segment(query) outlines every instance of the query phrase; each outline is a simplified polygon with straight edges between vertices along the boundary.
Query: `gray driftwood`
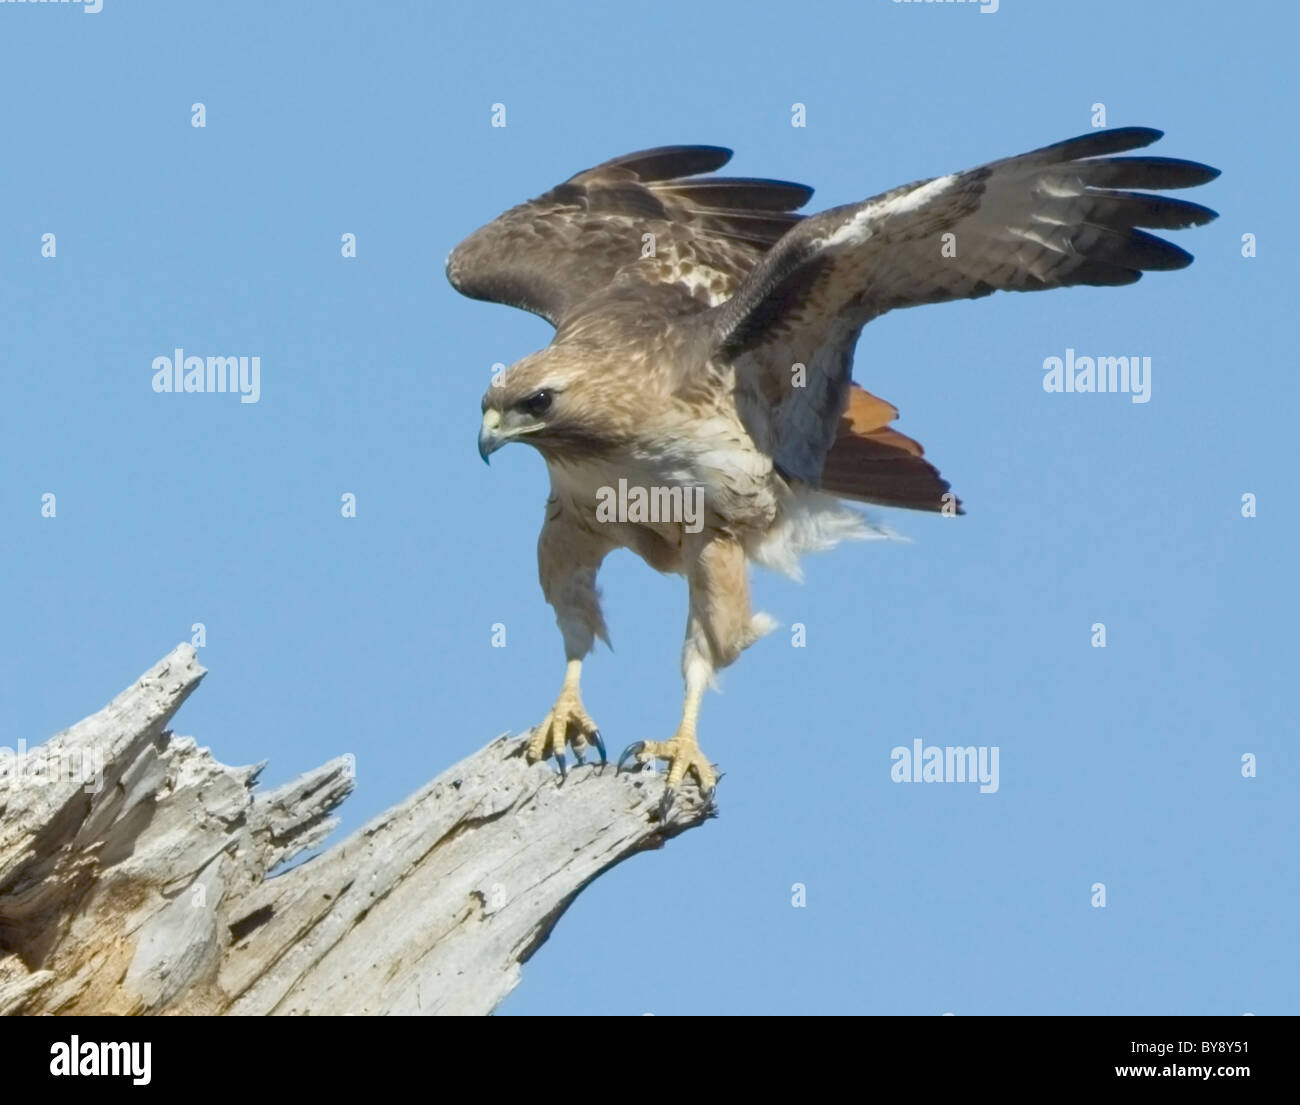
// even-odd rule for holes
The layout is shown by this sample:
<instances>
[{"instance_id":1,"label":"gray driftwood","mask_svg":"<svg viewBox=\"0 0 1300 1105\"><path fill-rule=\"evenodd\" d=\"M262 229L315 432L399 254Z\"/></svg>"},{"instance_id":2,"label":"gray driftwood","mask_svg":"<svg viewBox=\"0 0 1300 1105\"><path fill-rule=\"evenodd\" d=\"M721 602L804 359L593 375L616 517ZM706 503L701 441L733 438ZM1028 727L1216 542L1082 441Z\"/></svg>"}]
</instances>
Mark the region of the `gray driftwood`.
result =
<instances>
[{"instance_id":1,"label":"gray driftwood","mask_svg":"<svg viewBox=\"0 0 1300 1105\"><path fill-rule=\"evenodd\" d=\"M191 646L182 644L100 711L32 750L0 759L0 1012L120 1014L481 1014L490 1012L519 981L520 970L580 890L605 869L704 821L712 811L689 787L661 821L662 774L615 775L614 768L574 767L562 787L550 764L525 765L521 738L499 737L330 849L277 875L274 869L322 842L337 824L331 815L355 785L348 756L331 761L276 789L256 789L261 767L226 767L191 738L173 736L167 722L205 675ZM102 785L82 783L102 755Z\"/></svg>"}]
</instances>

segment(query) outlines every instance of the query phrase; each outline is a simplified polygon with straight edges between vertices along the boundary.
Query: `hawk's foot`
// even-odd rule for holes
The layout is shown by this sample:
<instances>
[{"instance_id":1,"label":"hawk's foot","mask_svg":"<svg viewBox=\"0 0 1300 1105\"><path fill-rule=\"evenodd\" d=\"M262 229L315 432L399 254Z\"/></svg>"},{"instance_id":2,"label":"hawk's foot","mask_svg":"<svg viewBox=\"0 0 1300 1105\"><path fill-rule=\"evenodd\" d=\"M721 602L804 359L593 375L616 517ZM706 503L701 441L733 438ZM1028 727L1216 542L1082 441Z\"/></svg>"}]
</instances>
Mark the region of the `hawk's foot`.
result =
<instances>
[{"instance_id":1,"label":"hawk's foot","mask_svg":"<svg viewBox=\"0 0 1300 1105\"><path fill-rule=\"evenodd\" d=\"M531 763L553 756L562 777L566 774L565 752L566 744L571 745L578 764L584 764L586 752L594 745L598 752L602 766L606 763L606 751L599 729L586 711L577 690L565 684L554 706L533 732L525 751L526 762Z\"/></svg>"},{"instance_id":2,"label":"hawk's foot","mask_svg":"<svg viewBox=\"0 0 1300 1105\"><path fill-rule=\"evenodd\" d=\"M716 787L718 778L713 766L704 756L698 743L694 730L683 727L669 740L664 742L644 741L635 742L624 751L619 760L618 769L631 757L640 766L660 759L670 762L666 783L670 791L678 786L688 773L694 776L704 794L711 794Z\"/></svg>"}]
</instances>

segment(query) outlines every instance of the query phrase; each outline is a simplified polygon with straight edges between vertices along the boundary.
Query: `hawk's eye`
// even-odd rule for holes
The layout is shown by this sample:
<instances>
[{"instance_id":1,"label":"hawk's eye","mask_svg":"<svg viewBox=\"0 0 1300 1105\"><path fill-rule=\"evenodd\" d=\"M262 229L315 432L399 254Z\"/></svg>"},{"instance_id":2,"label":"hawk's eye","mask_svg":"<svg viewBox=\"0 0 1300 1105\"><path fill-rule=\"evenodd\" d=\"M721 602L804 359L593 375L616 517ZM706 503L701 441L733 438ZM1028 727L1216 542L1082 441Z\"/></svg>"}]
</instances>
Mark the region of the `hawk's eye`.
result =
<instances>
[{"instance_id":1,"label":"hawk's eye","mask_svg":"<svg viewBox=\"0 0 1300 1105\"><path fill-rule=\"evenodd\" d=\"M548 390L540 390L519 403L519 408L532 417L538 417L544 414L551 407L553 400L553 393Z\"/></svg>"}]
</instances>

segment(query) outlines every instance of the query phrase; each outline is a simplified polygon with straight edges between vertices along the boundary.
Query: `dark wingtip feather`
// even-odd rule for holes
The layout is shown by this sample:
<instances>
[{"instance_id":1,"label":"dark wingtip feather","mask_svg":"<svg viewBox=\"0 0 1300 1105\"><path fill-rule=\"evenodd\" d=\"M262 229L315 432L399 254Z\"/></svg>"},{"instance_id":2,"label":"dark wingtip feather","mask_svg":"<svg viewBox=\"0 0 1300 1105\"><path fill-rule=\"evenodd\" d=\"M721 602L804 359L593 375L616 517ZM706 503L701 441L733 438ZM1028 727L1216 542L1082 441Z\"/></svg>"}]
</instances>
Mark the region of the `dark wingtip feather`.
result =
<instances>
[{"instance_id":1,"label":"dark wingtip feather","mask_svg":"<svg viewBox=\"0 0 1300 1105\"><path fill-rule=\"evenodd\" d=\"M1067 144L1081 148L1091 148L1092 152L1085 154L1081 153L1074 156L1092 156L1141 148L1153 144L1164 136L1164 131L1156 128L1132 126L1099 131L1079 136Z\"/></svg>"},{"instance_id":2,"label":"dark wingtip feather","mask_svg":"<svg viewBox=\"0 0 1300 1105\"><path fill-rule=\"evenodd\" d=\"M789 211L805 206L815 191L812 187L795 182L763 178L706 177L672 182L655 187L657 192L680 196L704 208Z\"/></svg>"},{"instance_id":3,"label":"dark wingtip feather","mask_svg":"<svg viewBox=\"0 0 1300 1105\"><path fill-rule=\"evenodd\" d=\"M1166 190L1194 187L1210 182L1222 174L1220 170L1198 162L1180 159L1146 156L1127 158L1122 157L1089 162L1079 167L1083 179L1091 186L1114 188L1144 188Z\"/></svg>"},{"instance_id":4,"label":"dark wingtip feather","mask_svg":"<svg viewBox=\"0 0 1300 1105\"><path fill-rule=\"evenodd\" d=\"M619 168L631 170L644 182L659 181L691 176L714 171L727 163L734 153L727 147L705 145L675 145L657 147L622 155L602 163L594 168Z\"/></svg>"},{"instance_id":5,"label":"dark wingtip feather","mask_svg":"<svg viewBox=\"0 0 1300 1105\"><path fill-rule=\"evenodd\" d=\"M1143 271L1171 271L1188 267L1194 260L1193 255L1180 247L1157 236L1135 228L1130 233L1130 257L1135 265Z\"/></svg>"},{"instance_id":6,"label":"dark wingtip feather","mask_svg":"<svg viewBox=\"0 0 1300 1105\"><path fill-rule=\"evenodd\" d=\"M1090 258L1085 260L1070 272L1063 282L1064 286L1076 285L1107 286L1125 286L1138 282L1143 274L1140 270L1120 264ZM1050 289L1062 285L1055 281L1045 281L1034 288Z\"/></svg>"},{"instance_id":7,"label":"dark wingtip feather","mask_svg":"<svg viewBox=\"0 0 1300 1105\"><path fill-rule=\"evenodd\" d=\"M1217 217L1217 212L1201 205L1160 195L1123 191L1090 191L1087 218L1089 222L1118 229L1142 227L1172 230L1204 225Z\"/></svg>"},{"instance_id":8,"label":"dark wingtip feather","mask_svg":"<svg viewBox=\"0 0 1300 1105\"><path fill-rule=\"evenodd\" d=\"M1157 236L1136 228L1114 229L1088 224L1081 228L1080 233L1072 240L1078 251L1086 261L1125 270L1150 271L1169 271L1187 267L1192 261L1192 254ZM1082 280L1089 283L1094 280Z\"/></svg>"},{"instance_id":9,"label":"dark wingtip feather","mask_svg":"<svg viewBox=\"0 0 1300 1105\"><path fill-rule=\"evenodd\" d=\"M1131 126L1112 129L1106 133L1125 142L1132 142L1127 148L1136 148L1151 144L1163 137L1165 133L1162 129L1138 126Z\"/></svg>"},{"instance_id":10,"label":"dark wingtip feather","mask_svg":"<svg viewBox=\"0 0 1300 1105\"><path fill-rule=\"evenodd\" d=\"M1141 148L1150 145L1163 136L1163 132L1154 128L1138 127L1126 127L1108 130L1092 131L1042 148L1024 156L1036 161L1047 162L1079 160Z\"/></svg>"}]
</instances>

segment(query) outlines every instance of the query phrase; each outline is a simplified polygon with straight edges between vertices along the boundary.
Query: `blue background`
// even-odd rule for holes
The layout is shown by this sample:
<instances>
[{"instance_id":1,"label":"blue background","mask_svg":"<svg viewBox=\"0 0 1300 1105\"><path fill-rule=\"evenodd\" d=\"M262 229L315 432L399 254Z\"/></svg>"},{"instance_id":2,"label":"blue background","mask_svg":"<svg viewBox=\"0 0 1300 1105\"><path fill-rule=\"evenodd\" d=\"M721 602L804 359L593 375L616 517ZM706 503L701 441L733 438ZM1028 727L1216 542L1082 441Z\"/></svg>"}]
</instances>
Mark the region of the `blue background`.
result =
<instances>
[{"instance_id":1,"label":"blue background","mask_svg":"<svg viewBox=\"0 0 1300 1105\"><path fill-rule=\"evenodd\" d=\"M855 376L891 402L969 507L963 520L881 511L912 543L852 545L806 561L806 585L759 573L756 602L787 626L747 653L704 706L701 743L726 772L718 821L606 875L583 894L533 961L504 1013L1297 1013L1295 342L1294 10L1284 5L1003 1L1001 10L891 3L701 6L174 3L108 0L96 16L72 6L1 5L0 448L4 629L0 639L0 744L41 740L99 707L203 622L208 677L175 722L231 764L269 758L272 784L343 752L356 753L360 784L343 817L351 829L498 733L537 722L559 689L563 650L534 571L546 470L530 449L506 449L486 469L473 444L489 372L550 340L540 319L456 296L442 275L448 249L501 210L608 156L666 142L719 143L738 151L729 171L815 184L812 211L1087 131L1099 101L1110 125L1157 125L1169 133L1153 152L1217 164L1225 176L1186 195L1223 213L1212 226L1172 236L1199 260L1131 287L995 298L892 314L866 329ZM620 552L601 574L614 643L586 665L584 699L612 745L669 736L678 718L685 587ZM262 400L154 394L151 361L177 346L201 355L260 355ZM1000 747L1001 790L892 783L889 752L912 741ZM1154 397L1044 394L1041 362L1065 351L1152 356ZM340 518L342 493L358 495L358 518ZM357 234L356 260L339 256L343 233ZM43 493L57 494L57 519L40 517ZM1241 257L1244 233L1259 235L1259 257ZM1258 495L1258 518L1241 517L1242 494ZM1092 883L1106 883L1108 907L1091 908ZM1258 778L1241 777L1242 754L1258 756ZM191 103L206 104L207 128L191 127ZM40 257L45 232L57 234L57 259ZM806 104L807 127L790 126L792 103ZM495 102L507 105L507 127L489 126ZM499 620L509 646L489 646Z\"/></svg>"}]
</instances>

